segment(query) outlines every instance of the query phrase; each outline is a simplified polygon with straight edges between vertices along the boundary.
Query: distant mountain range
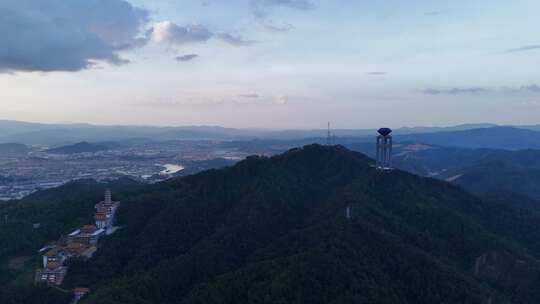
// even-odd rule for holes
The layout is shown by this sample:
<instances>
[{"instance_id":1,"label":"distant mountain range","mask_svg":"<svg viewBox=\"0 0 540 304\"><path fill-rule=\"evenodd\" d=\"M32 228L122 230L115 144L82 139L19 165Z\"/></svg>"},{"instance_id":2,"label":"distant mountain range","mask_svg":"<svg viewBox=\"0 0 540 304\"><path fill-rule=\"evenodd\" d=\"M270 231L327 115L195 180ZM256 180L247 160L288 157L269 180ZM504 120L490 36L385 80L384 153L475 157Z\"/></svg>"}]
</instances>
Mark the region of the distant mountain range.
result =
<instances>
[{"instance_id":1,"label":"distant mountain range","mask_svg":"<svg viewBox=\"0 0 540 304\"><path fill-rule=\"evenodd\" d=\"M30 145L42 145L53 146L68 145L84 141L88 142L123 141L135 139L159 141L174 140L247 140L259 139L294 140L308 138L319 138L325 140L327 129L305 130L236 129L213 126L158 127L142 126L104 126L84 124L43 124L4 120L0 120L0 141L5 143L12 142ZM432 127L398 128L393 131L397 141L414 141L437 145L467 147L485 147L513 149L540 147L540 135L540 126L501 127L491 124L466 124L452 127ZM340 139L353 138L362 141L371 141L376 134L376 129L335 129L331 132Z\"/></svg>"},{"instance_id":2,"label":"distant mountain range","mask_svg":"<svg viewBox=\"0 0 540 304\"><path fill-rule=\"evenodd\" d=\"M443 132L400 135L397 140L401 142L415 142L441 146L472 148L483 148L506 149L514 150L523 149L540 149L540 132L526 129L511 127L492 127L490 128L485 128Z\"/></svg>"},{"instance_id":3,"label":"distant mountain range","mask_svg":"<svg viewBox=\"0 0 540 304\"><path fill-rule=\"evenodd\" d=\"M528 196L535 199L540 200L540 150L524 150L520 151L498 151L490 153L470 164L464 164L462 167L451 169L442 173L438 178L444 179L471 191L478 193L503 192L513 192Z\"/></svg>"},{"instance_id":4,"label":"distant mountain range","mask_svg":"<svg viewBox=\"0 0 540 304\"><path fill-rule=\"evenodd\" d=\"M540 199L540 150L532 149L519 150L475 149L421 145L399 145L394 156L394 164L399 168L419 175L430 176L453 183L475 193L512 192L535 199Z\"/></svg>"}]
</instances>

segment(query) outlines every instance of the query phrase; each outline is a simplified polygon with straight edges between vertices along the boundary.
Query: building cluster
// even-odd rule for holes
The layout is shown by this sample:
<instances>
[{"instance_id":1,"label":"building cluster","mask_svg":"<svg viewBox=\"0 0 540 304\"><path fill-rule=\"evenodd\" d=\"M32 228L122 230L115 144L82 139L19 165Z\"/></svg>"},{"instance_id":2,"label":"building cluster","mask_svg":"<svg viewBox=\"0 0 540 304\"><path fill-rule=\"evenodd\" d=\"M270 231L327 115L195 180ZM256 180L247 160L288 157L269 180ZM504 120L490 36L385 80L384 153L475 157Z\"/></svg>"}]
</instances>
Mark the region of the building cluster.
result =
<instances>
[{"instance_id":1,"label":"building cluster","mask_svg":"<svg viewBox=\"0 0 540 304\"><path fill-rule=\"evenodd\" d=\"M110 190L106 190L104 200L95 205L96 212L94 216L95 220L95 224L85 225L50 245L43 248L39 251L42 255L42 267L36 271L35 279L36 283L46 283L50 285L61 285L67 273L66 261L71 258L79 258L88 259L92 257L97 250L98 241L101 236L113 233L117 229L113 226L116 212L121 203L112 199ZM75 294L79 296L87 289L81 288L77 288Z\"/></svg>"}]
</instances>

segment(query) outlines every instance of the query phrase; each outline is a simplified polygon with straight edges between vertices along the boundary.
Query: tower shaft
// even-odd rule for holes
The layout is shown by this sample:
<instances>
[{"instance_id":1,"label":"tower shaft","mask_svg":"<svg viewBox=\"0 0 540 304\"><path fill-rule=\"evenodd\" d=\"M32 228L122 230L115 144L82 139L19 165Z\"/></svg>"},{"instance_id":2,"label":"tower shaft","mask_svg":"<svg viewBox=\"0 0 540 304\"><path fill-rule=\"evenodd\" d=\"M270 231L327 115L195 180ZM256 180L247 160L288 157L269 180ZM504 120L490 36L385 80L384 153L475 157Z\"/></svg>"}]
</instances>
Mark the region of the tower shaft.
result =
<instances>
[{"instance_id":1,"label":"tower shaft","mask_svg":"<svg viewBox=\"0 0 540 304\"><path fill-rule=\"evenodd\" d=\"M377 167L380 169L390 169L392 166L392 150L393 140L391 135L377 135L376 151L376 155Z\"/></svg>"}]
</instances>

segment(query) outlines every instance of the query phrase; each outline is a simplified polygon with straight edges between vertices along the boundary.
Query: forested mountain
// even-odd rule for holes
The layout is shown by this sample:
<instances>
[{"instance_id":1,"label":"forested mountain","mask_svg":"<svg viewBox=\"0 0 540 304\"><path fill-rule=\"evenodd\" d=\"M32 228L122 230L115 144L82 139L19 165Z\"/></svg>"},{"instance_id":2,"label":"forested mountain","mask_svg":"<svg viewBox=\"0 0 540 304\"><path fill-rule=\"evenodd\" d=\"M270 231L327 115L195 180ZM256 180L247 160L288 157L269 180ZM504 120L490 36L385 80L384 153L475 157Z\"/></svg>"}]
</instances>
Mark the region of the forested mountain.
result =
<instances>
[{"instance_id":1,"label":"forested mountain","mask_svg":"<svg viewBox=\"0 0 540 304\"><path fill-rule=\"evenodd\" d=\"M270 158L251 157L230 168L209 171L148 186L141 186L128 180L122 180L112 185L116 198L123 201L118 216L122 229L100 241L100 249L91 260L70 260L68 276L61 289L68 290L74 287L89 287L93 291L82 303L116 304L125 303L392 303L537 303L540 299L540 221L532 200L512 194L478 198L446 182L417 176L399 170L378 171L368 157L339 146L330 147L311 145ZM0 303L68 303L69 294L60 290L24 285L39 259L34 252L39 246L91 220L93 205L101 196L106 185L88 181L80 181L59 188L37 193L20 202L13 202L0 207L0 216L9 215L9 223L0 224L3 248L0 257L9 266L16 258L33 256L24 268L1 273ZM42 224L40 230L31 228L36 221Z\"/></svg>"},{"instance_id":2,"label":"forested mountain","mask_svg":"<svg viewBox=\"0 0 540 304\"><path fill-rule=\"evenodd\" d=\"M72 261L65 288L87 285L94 291L83 303L389 303L533 303L540 300L540 219L528 211L490 200L481 200L445 182L416 176L398 170L382 172L372 167L370 159L341 147L326 147L311 145L271 158L251 157L229 169L213 170L147 187L124 195L119 217L123 229L103 242L97 255L90 261ZM350 218L345 217L347 207L351 209Z\"/></svg>"},{"instance_id":3,"label":"forested mountain","mask_svg":"<svg viewBox=\"0 0 540 304\"><path fill-rule=\"evenodd\" d=\"M71 145L63 146L50 149L47 150L47 153L52 154L69 154L86 153L90 152L91 153L108 150L108 146L97 144L93 144L86 142L81 142Z\"/></svg>"},{"instance_id":4,"label":"forested mountain","mask_svg":"<svg viewBox=\"0 0 540 304\"><path fill-rule=\"evenodd\" d=\"M403 170L416 174L424 176L436 176L442 174L446 171L461 168L472 164L484 158L490 154L499 150L487 149L473 149L435 146L422 144L401 144L394 147L394 157L393 162L395 166Z\"/></svg>"},{"instance_id":5,"label":"forested mountain","mask_svg":"<svg viewBox=\"0 0 540 304\"><path fill-rule=\"evenodd\" d=\"M62 292L57 289L39 288L33 288L33 275L41 260L36 251L46 244L93 220L94 204L101 199L105 187L110 187L117 192L130 190L140 186L137 182L126 179L122 179L110 184L98 183L92 180L82 180L70 183L58 188L37 192L20 201L8 202L0 205L0 304L54 304L69 303L72 298L71 292ZM33 224L40 224L37 228Z\"/></svg>"},{"instance_id":6,"label":"forested mountain","mask_svg":"<svg viewBox=\"0 0 540 304\"><path fill-rule=\"evenodd\" d=\"M492 192L480 194L483 199L496 203L496 204L509 206L515 209L521 209L527 212L532 212L536 213L540 215L540 201L534 199L530 197L525 195L519 194L515 192L499 190Z\"/></svg>"},{"instance_id":7,"label":"forested mountain","mask_svg":"<svg viewBox=\"0 0 540 304\"><path fill-rule=\"evenodd\" d=\"M540 150L529 149L516 151L488 149L472 149L411 144L398 146L395 150L394 161L395 166L403 170L424 176L430 176L456 184L468 190L479 194L500 193L508 194L512 192L520 196L524 195L536 200L540 199Z\"/></svg>"},{"instance_id":8,"label":"forested mountain","mask_svg":"<svg viewBox=\"0 0 540 304\"><path fill-rule=\"evenodd\" d=\"M453 168L444 172L438 177L459 185L473 192L479 193L502 192L513 192L536 199L540 199L540 150L521 150L519 151L492 151L475 161L457 168Z\"/></svg>"}]
</instances>

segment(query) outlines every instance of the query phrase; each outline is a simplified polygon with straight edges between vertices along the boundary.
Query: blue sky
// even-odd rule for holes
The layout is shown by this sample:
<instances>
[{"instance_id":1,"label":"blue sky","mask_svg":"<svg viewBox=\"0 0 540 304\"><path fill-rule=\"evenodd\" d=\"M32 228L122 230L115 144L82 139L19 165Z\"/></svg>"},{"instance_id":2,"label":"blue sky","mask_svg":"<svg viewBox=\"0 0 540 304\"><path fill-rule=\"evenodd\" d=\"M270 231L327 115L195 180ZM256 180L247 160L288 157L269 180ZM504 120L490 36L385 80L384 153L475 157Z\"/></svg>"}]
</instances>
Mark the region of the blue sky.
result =
<instances>
[{"instance_id":1,"label":"blue sky","mask_svg":"<svg viewBox=\"0 0 540 304\"><path fill-rule=\"evenodd\" d=\"M247 0L156 1L140 0L49 0L4 0L0 5L0 32L6 41L0 45L0 118L50 122L87 122L103 124L218 125L233 127L300 128L319 128L331 120L336 127L357 128L380 126L448 125L471 122L492 122L504 124L540 124L540 38L537 32L540 27L539 2L522 0L508 1L443 1L391 0L369 1Z\"/></svg>"}]
</instances>

